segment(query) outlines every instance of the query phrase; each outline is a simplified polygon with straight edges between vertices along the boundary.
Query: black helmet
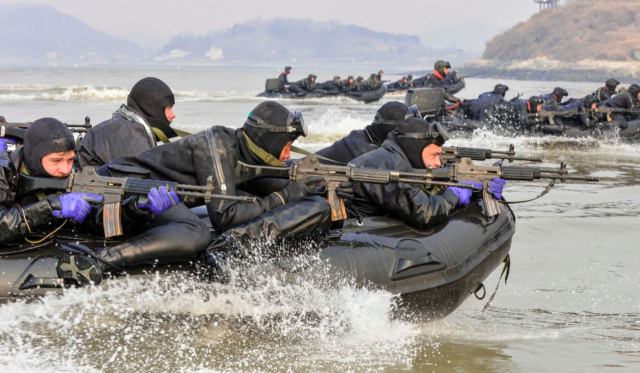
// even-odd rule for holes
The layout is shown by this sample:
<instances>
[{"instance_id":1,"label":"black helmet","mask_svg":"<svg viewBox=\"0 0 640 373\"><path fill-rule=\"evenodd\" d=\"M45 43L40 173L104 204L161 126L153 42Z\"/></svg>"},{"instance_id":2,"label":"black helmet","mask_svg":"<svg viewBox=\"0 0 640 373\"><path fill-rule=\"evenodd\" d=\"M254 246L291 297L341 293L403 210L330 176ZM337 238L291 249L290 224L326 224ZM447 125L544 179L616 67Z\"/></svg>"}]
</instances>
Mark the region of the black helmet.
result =
<instances>
[{"instance_id":1,"label":"black helmet","mask_svg":"<svg viewBox=\"0 0 640 373\"><path fill-rule=\"evenodd\" d=\"M357 78L357 82L361 82L365 79L361 76L358 76Z\"/></svg>"},{"instance_id":2,"label":"black helmet","mask_svg":"<svg viewBox=\"0 0 640 373\"><path fill-rule=\"evenodd\" d=\"M381 106L377 111L373 122L370 127L372 132L382 143L387 137L388 133L394 130L399 123L405 119L408 109L406 105L397 101L390 101Z\"/></svg>"},{"instance_id":3,"label":"black helmet","mask_svg":"<svg viewBox=\"0 0 640 373\"><path fill-rule=\"evenodd\" d=\"M615 92L617 87L620 83L620 82L613 78L606 80L605 86L609 91L614 92Z\"/></svg>"},{"instance_id":4,"label":"black helmet","mask_svg":"<svg viewBox=\"0 0 640 373\"><path fill-rule=\"evenodd\" d=\"M442 60L438 60L434 65L434 70L435 70L443 76L446 76L446 73L444 72L444 68L451 68L450 62Z\"/></svg>"},{"instance_id":5,"label":"black helmet","mask_svg":"<svg viewBox=\"0 0 640 373\"><path fill-rule=\"evenodd\" d=\"M583 107L586 108L591 108L593 105L594 104L598 102L596 97L592 95L588 95L584 97L583 102Z\"/></svg>"},{"instance_id":6,"label":"black helmet","mask_svg":"<svg viewBox=\"0 0 640 373\"><path fill-rule=\"evenodd\" d=\"M544 104L544 100L541 97L537 96L532 96L528 101L530 108L531 111L536 111L538 106Z\"/></svg>"},{"instance_id":7,"label":"black helmet","mask_svg":"<svg viewBox=\"0 0 640 373\"><path fill-rule=\"evenodd\" d=\"M309 74L308 77L309 79L314 78L314 79L318 77L317 76L313 74Z\"/></svg>"},{"instance_id":8,"label":"black helmet","mask_svg":"<svg viewBox=\"0 0 640 373\"><path fill-rule=\"evenodd\" d=\"M422 152L428 145L435 144L441 147L448 139L448 134L442 129L438 123L430 123L422 119L416 118L409 118L404 120L397 126L395 130L388 135L388 138L397 143L407 157L413 168L423 169L426 168L422 158Z\"/></svg>"},{"instance_id":9,"label":"black helmet","mask_svg":"<svg viewBox=\"0 0 640 373\"><path fill-rule=\"evenodd\" d=\"M170 123L166 117L165 111L166 107L174 105L175 101L173 93L166 83L159 79L152 77L148 77L140 80L132 87L127 99L127 105L142 114L150 123L152 118L168 124Z\"/></svg>"},{"instance_id":10,"label":"black helmet","mask_svg":"<svg viewBox=\"0 0 640 373\"><path fill-rule=\"evenodd\" d=\"M406 76L404 76L400 79L402 80L405 81L403 80L408 80Z\"/></svg>"},{"instance_id":11,"label":"black helmet","mask_svg":"<svg viewBox=\"0 0 640 373\"><path fill-rule=\"evenodd\" d=\"M348 76L347 80L355 79L354 78L354 77L350 75L351 76Z\"/></svg>"},{"instance_id":12,"label":"black helmet","mask_svg":"<svg viewBox=\"0 0 640 373\"><path fill-rule=\"evenodd\" d=\"M340 76L335 76L334 75L333 80L337 82L338 81L341 79Z\"/></svg>"},{"instance_id":13,"label":"black helmet","mask_svg":"<svg viewBox=\"0 0 640 373\"><path fill-rule=\"evenodd\" d=\"M380 74L384 74L384 70L379 70L378 75Z\"/></svg>"},{"instance_id":14,"label":"black helmet","mask_svg":"<svg viewBox=\"0 0 640 373\"><path fill-rule=\"evenodd\" d=\"M497 84L494 88L494 92L499 94L503 97L505 97L506 92L509 90L509 87L505 85L501 84Z\"/></svg>"},{"instance_id":15,"label":"black helmet","mask_svg":"<svg viewBox=\"0 0 640 373\"><path fill-rule=\"evenodd\" d=\"M254 143L278 159L283 149L288 142L296 140L300 135L307 136L307 128L300 111L291 112L282 105L273 101L266 101L258 105L249 113L248 117L243 126L244 131Z\"/></svg>"},{"instance_id":16,"label":"black helmet","mask_svg":"<svg viewBox=\"0 0 640 373\"><path fill-rule=\"evenodd\" d=\"M373 73L370 75L370 78L375 79L377 80L378 76L377 74Z\"/></svg>"},{"instance_id":17,"label":"black helmet","mask_svg":"<svg viewBox=\"0 0 640 373\"><path fill-rule=\"evenodd\" d=\"M291 66L286 66L284 69L284 71L288 72L292 69Z\"/></svg>"},{"instance_id":18,"label":"black helmet","mask_svg":"<svg viewBox=\"0 0 640 373\"><path fill-rule=\"evenodd\" d=\"M555 87L552 93L556 96L558 102L561 102L564 97L568 96L568 91L560 87Z\"/></svg>"},{"instance_id":19,"label":"black helmet","mask_svg":"<svg viewBox=\"0 0 640 373\"><path fill-rule=\"evenodd\" d=\"M635 100L636 99L638 98L638 94L640 94L640 85L636 84L631 84L628 89L628 91L632 96Z\"/></svg>"},{"instance_id":20,"label":"black helmet","mask_svg":"<svg viewBox=\"0 0 640 373\"><path fill-rule=\"evenodd\" d=\"M407 76L408 80L412 80L412 74L410 74Z\"/></svg>"}]
</instances>

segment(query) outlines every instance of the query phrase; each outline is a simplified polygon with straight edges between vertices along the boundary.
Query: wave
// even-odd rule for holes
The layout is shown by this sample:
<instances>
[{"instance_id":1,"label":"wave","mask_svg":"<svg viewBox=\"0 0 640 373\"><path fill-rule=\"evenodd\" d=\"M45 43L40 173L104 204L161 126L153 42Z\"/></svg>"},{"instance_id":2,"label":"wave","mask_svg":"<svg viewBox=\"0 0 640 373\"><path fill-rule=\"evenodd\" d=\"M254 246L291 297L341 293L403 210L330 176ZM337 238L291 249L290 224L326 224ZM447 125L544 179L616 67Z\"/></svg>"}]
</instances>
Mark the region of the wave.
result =
<instances>
[{"instance_id":1,"label":"wave","mask_svg":"<svg viewBox=\"0 0 640 373\"><path fill-rule=\"evenodd\" d=\"M126 101L130 88L113 86L76 85L68 86L33 85L0 85L0 101L58 101L121 102ZM174 90L176 101L191 102L247 101L245 100L265 101L263 97L255 97L260 92L240 92L232 91L206 92L191 90ZM294 104L320 104L327 105L352 104L359 102L346 97L330 97L326 98L294 100L286 99L271 99L276 101L285 102L289 105Z\"/></svg>"}]
</instances>

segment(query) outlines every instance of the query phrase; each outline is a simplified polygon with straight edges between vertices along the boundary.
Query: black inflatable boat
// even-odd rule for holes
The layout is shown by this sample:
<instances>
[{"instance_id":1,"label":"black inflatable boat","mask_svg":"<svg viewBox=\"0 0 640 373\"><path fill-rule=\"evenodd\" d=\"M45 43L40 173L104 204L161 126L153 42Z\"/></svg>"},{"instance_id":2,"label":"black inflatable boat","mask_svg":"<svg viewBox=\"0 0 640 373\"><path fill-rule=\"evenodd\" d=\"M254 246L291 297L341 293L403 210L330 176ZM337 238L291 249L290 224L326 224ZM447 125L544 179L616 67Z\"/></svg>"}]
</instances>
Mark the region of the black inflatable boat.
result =
<instances>
[{"instance_id":1,"label":"black inflatable boat","mask_svg":"<svg viewBox=\"0 0 640 373\"><path fill-rule=\"evenodd\" d=\"M267 79L265 85L265 91L257 95L257 97L284 99L314 99L326 97L335 97L339 96L344 97L348 97L352 99L366 103L369 103L378 101L384 96L387 91L386 87L382 84L377 90L361 91L355 91L341 92L336 89L330 90L321 90L307 91L296 93L281 90L279 79Z\"/></svg>"},{"instance_id":2,"label":"black inflatable boat","mask_svg":"<svg viewBox=\"0 0 640 373\"><path fill-rule=\"evenodd\" d=\"M359 284L381 288L401 295L409 304L418 304L422 310L436 317L445 316L455 310L500 264L508 254L515 231L515 219L510 211L503 205L501 214L491 218L485 217L482 201L477 201L456 211L449 220L424 232L390 217L371 217L358 221L354 219L346 220L342 229L327 236L313 254L316 259L301 267L297 270L288 270L287 262L308 257L309 253L300 253L280 256L276 262L262 263L262 273L279 275L292 282L299 280L299 276L312 276L317 263L323 263L322 276L335 279L347 277ZM58 259L64 252L61 247L83 246L94 248L104 245L106 239L62 230L53 237L39 244L20 243L0 246L0 300L20 299L62 291L64 284L55 271ZM193 265L187 262L155 267L140 267L127 271L131 277L148 275L149 270L164 273L171 271L194 271ZM205 209L196 209L199 216L208 221ZM102 281L101 286L112 281L118 281L121 276Z\"/></svg>"},{"instance_id":3,"label":"black inflatable boat","mask_svg":"<svg viewBox=\"0 0 640 373\"><path fill-rule=\"evenodd\" d=\"M354 100L369 103L379 101L387 92L386 87L382 86L380 88L370 91L360 91L338 92L319 90L304 92L300 94L289 92L269 92L265 91L259 94L257 97L284 99L304 99L330 97L348 97Z\"/></svg>"}]
</instances>

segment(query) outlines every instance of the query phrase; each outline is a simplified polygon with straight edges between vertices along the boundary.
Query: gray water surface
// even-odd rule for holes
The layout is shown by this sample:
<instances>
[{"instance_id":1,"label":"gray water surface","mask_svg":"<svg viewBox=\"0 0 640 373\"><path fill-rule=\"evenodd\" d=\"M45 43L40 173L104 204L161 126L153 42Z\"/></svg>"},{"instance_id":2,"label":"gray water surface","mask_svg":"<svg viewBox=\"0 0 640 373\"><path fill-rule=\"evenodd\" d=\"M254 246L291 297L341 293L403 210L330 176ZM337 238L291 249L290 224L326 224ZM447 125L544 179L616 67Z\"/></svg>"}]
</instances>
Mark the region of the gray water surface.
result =
<instances>
[{"instance_id":1,"label":"gray water surface","mask_svg":"<svg viewBox=\"0 0 640 373\"><path fill-rule=\"evenodd\" d=\"M451 139L451 145L504 149L513 142L518 153L543 157L548 168L564 160L576 174L602 177L600 184L559 184L546 196L533 202L513 206L518 221L511 249L511 272L506 286L503 282L489 308L481 311L487 301L470 297L457 312L442 320L434 321L415 315L396 316L397 297L384 291L355 287L347 278L338 290L313 280L286 285L278 278L260 278L250 287L203 284L179 277L120 281L109 286L69 290L64 297L48 297L31 303L17 302L0 306L0 366L3 371L154 371L323 371L516 372L640 372L640 146L596 139L528 138L504 138L481 132L468 139ZM194 131L213 125L242 126L248 112L262 100L253 97L263 88L265 72L206 70L44 69L1 68L0 113L10 121L29 121L49 115L70 123L80 123L87 114L94 124L106 119L126 98L129 88L141 77L156 76L168 83L176 94L176 127ZM300 142L314 150L370 123L379 104L363 104L344 98L280 101L291 109L302 109L312 135ZM556 86L564 87L576 98L596 90L598 84L553 82L505 81L510 87L508 97L522 92L525 97L549 92ZM509 183L505 195L510 200L529 199L544 190L545 182ZM468 87L457 96L471 98L491 89L499 80L467 79ZM489 293L494 290L501 272L499 268L484 282ZM403 100L404 96L386 96L383 101ZM333 73L321 75L320 81L329 80ZM335 72L342 76L364 72Z\"/></svg>"}]
</instances>

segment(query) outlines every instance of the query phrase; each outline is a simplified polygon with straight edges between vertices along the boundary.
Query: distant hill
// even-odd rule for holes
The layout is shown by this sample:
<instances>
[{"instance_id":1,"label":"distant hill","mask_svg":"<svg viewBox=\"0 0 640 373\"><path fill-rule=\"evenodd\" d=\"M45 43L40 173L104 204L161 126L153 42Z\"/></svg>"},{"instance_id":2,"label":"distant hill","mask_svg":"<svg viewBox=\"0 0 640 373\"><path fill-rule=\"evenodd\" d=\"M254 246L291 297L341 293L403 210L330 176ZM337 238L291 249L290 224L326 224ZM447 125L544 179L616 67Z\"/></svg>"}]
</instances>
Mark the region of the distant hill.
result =
<instances>
[{"instance_id":1,"label":"distant hill","mask_svg":"<svg viewBox=\"0 0 640 373\"><path fill-rule=\"evenodd\" d=\"M421 46L419 36L374 31L363 27L342 24L337 22L317 22L310 20L288 19L276 19L268 21L257 20L236 25L228 29L210 32L204 36L182 35L173 38L164 46L161 54L155 60L167 60L200 62L223 61L236 61L255 65L269 62L306 64L322 63L337 64L370 64L378 66L389 66L408 67L430 65L438 58L448 58L456 62L469 59L469 55L465 52L453 49L437 49Z\"/></svg>"},{"instance_id":2,"label":"distant hill","mask_svg":"<svg viewBox=\"0 0 640 373\"><path fill-rule=\"evenodd\" d=\"M83 63L90 64L130 63L142 59L140 46L128 41L110 36L87 25L75 18L67 15L47 6L39 5L0 5L0 63L57 64Z\"/></svg>"},{"instance_id":3,"label":"distant hill","mask_svg":"<svg viewBox=\"0 0 640 373\"><path fill-rule=\"evenodd\" d=\"M640 77L640 0L578 0L555 10L551 9L543 11L533 16L526 22L519 24L488 42L481 60L467 63L462 70L467 74L474 75L496 76L537 79L542 78L574 80L599 80L612 76L624 79L636 79Z\"/></svg>"}]
</instances>

